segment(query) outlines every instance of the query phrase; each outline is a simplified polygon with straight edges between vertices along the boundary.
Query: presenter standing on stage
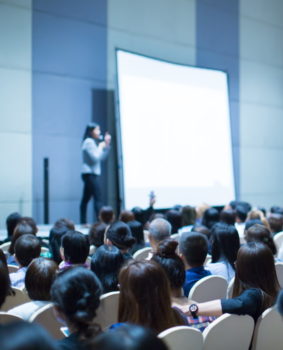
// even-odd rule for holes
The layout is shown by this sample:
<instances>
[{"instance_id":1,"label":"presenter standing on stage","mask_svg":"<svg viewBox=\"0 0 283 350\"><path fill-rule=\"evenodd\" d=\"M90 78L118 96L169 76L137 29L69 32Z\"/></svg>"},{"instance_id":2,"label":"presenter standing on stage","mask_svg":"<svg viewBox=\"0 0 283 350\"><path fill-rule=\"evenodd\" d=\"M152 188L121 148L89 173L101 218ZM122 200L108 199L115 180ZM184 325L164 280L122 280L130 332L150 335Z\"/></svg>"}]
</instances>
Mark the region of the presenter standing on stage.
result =
<instances>
[{"instance_id":1,"label":"presenter standing on stage","mask_svg":"<svg viewBox=\"0 0 283 350\"><path fill-rule=\"evenodd\" d=\"M89 123L86 128L83 139L82 146L82 155L83 159L82 172L82 179L84 183L83 194L80 205L80 224L87 224L87 205L92 196L94 200L94 209L97 218L102 205L102 195L98 177L101 175L101 161L105 160L109 154L111 139L111 135L105 132L104 141L102 141L100 126L96 123Z\"/></svg>"}]
</instances>

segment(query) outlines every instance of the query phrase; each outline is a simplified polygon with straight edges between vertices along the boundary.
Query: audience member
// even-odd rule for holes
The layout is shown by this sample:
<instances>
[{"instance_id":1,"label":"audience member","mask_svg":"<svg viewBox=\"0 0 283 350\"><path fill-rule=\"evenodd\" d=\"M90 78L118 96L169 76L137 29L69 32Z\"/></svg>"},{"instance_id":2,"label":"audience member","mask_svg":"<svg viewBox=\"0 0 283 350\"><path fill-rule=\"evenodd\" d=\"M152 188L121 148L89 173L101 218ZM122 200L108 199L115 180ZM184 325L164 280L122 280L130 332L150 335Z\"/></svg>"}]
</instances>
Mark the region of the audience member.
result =
<instances>
[{"instance_id":1,"label":"audience member","mask_svg":"<svg viewBox=\"0 0 283 350\"><path fill-rule=\"evenodd\" d=\"M247 222L251 220L260 220L263 224L265 226L269 229L270 229L269 224L264 214L261 210L255 209L253 210L252 210L248 213L246 221Z\"/></svg>"},{"instance_id":2,"label":"audience member","mask_svg":"<svg viewBox=\"0 0 283 350\"><path fill-rule=\"evenodd\" d=\"M133 212L126 210L125 210L121 212L119 217L119 221L121 221L125 223L127 223L131 221L135 220L135 216L134 216Z\"/></svg>"},{"instance_id":3,"label":"audience member","mask_svg":"<svg viewBox=\"0 0 283 350\"><path fill-rule=\"evenodd\" d=\"M245 232L245 238L248 243L251 242L260 242L268 246L272 252L274 256L277 254L277 249L274 242L271 234L267 227L264 226L264 225L256 224L252 226Z\"/></svg>"},{"instance_id":4,"label":"audience member","mask_svg":"<svg viewBox=\"0 0 283 350\"><path fill-rule=\"evenodd\" d=\"M112 207L110 206L104 206L100 209L99 216L99 221L104 224L109 225L115 220L115 215Z\"/></svg>"},{"instance_id":5,"label":"audience member","mask_svg":"<svg viewBox=\"0 0 283 350\"><path fill-rule=\"evenodd\" d=\"M277 206L272 206L270 210L270 212L276 214L274 213L278 214L283 215L283 207Z\"/></svg>"},{"instance_id":6,"label":"audience member","mask_svg":"<svg viewBox=\"0 0 283 350\"><path fill-rule=\"evenodd\" d=\"M218 210L215 208L211 207L211 208L206 209L203 215L202 221L202 225L206 226L207 228L211 229L214 224L219 222L220 218L220 216Z\"/></svg>"},{"instance_id":7,"label":"audience member","mask_svg":"<svg viewBox=\"0 0 283 350\"><path fill-rule=\"evenodd\" d=\"M220 222L230 225L234 225L236 221L236 214L234 210L232 209L223 209L220 213Z\"/></svg>"},{"instance_id":8,"label":"audience member","mask_svg":"<svg viewBox=\"0 0 283 350\"><path fill-rule=\"evenodd\" d=\"M269 226L270 226L270 230L273 236L277 234L278 233L283 231L283 215L275 213L270 213L267 220L268 220Z\"/></svg>"},{"instance_id":9,"label":"audience member","mask_svg":"<svg viewBox=\"0 0 283 350\"><path fill-rule=\"evenodd\" d=\"M193 226L195 225L196 217L196 209L193 207L188 205L183 207L182 206L181 213L182 222L182 226L178 231L179 233L191 231Z\"/></svg>"},{"instance_id":10,"label":"audience member","mask_svg":"<svg viewBox=\"0 0 283 350\"><path fill-rule=\"evenodd\" d=\"M18 223L20 222L21 216L19 213L15 212L13 213L11 213L6 219L6 220L7 238L3 241L2 242L2 243L9 242L11 241L14 230Z\"/></svg>"},{"instance_id":11,"label":"audience member","mask_svg":"<svg viewBox=\"0 0 283 350\"><path fill-rule=\"evenodd\" d=\"M175 210L171 209L166 212L165 217L166 219L171 225L172 226L171 231L173 234L178 233L179 230L182 226L182 216L180 211Z\"/></svg>"},{"instance_id":12,"label":"audience member","mask_svg":"<svg viewBox=\"0 0 283 350\"><path fill-rule=\"evenodd\" d=\"M188 297L190 291L194 284L202 278L211 275L211 272L207 270L203 267L208 251L208 245L207 238L203 234L195 232L190 232L181 234L179 250L181 257L185 265L186 271L186 277L185 282L183 286L184 294Z\"/></svg>"},{"instance_id":13,"label":"audience member","mask_svg":"<svg viewBox=\"0 0 283 350\"><path fill-rule=\"evenodd\" d=\"M19 237L16 241L15 246L15 258L18 264L19 264L19 268L17 272L11 273L10 274L11 286L19 288L24 288L25 284L24 282L27 269L32 260L40 256L41 248L39 239L32 234L25 234Z\"/></svg>"},{"instance_id":14,"label":"audience member","mask_svg":"<svg viewBox=\"0 0 283 350\"><path fill-rule=\"evenodd\" d=\"M245 222L247 218L248 210L247 212L247 207L240 204L238 204L235 208L236 219L235 226L238 232L240 238L244 238Z\"/></svg>"},{"instance_id":15,"label":"audience member","mask_svg":"<svg viewBox=\"0 0 283 350\"><path fill-rule=\"evenodd\" d=\"M149 242L153 252L155 252L159 243L163 240L169 238L172 232L172 225L166 220L162 218L157 218L152 221L149 226L149 235L148 233Z\"/></svg>"},{"instance_id":16,"label":"audience member","mask_svg":"<svg viewBox=\"0 0 283 350\"><path fill-rule=\"evenodd\" d=\"M103 289L103 293L107 293L109 292L118 290L118 275L121 268L124 262L123 255L117 247L113 245L101 245L96 251L91 260L91 269L97 276L100 280L102 284Z\"/></svg>"},{"instance_id":17,"label":"audience member","mask_svg":"<svg viewBox=\"0 0 283 350\"><path fill-rule=\"evenodd\" d=\"M130 228L132 234L136 241L130 250L130 254L132 254L133 255L136 251L145 247L146 246L145 244L143 227L141 223L135 220L127 223Z\"/></svg>"},{"instance_id":18,"label":"audience member","mask_svg":"<svg viewBox=\"0 0 283 350\"><path fill-rule=\"evenodd\" d=\"M105 233L107 228L107 225L103 222L97 222L90 227L88 236L90 245L92 245L96 248L97 248L104 244Z\"/></svg>"}]
</instances>

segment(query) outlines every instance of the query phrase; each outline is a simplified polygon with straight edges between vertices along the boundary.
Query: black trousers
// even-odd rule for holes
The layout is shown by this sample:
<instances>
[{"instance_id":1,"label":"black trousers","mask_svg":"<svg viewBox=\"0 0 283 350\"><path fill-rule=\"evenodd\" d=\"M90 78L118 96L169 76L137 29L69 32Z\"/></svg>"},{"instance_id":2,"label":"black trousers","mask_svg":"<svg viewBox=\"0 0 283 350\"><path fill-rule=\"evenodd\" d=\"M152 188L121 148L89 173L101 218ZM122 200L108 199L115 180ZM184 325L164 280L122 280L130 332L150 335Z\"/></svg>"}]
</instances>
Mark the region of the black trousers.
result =
<instances>
[{"instance_id":1,"label":"black trousers","mask_svg":"<svg viewBox=\"0 0 283 350\"><path fill-rule=\"evenodd\" d=\"M99 212L102 206L102 195L100 186L99 181L99 176L94 174L82 174L82 179L84 183L83 194L80 205L80 223L83 224L87 223L87 205L91 198L93 197L94 201L94 211L96 214L97 221L98 219Z\"/></svg>"}]
</instances>

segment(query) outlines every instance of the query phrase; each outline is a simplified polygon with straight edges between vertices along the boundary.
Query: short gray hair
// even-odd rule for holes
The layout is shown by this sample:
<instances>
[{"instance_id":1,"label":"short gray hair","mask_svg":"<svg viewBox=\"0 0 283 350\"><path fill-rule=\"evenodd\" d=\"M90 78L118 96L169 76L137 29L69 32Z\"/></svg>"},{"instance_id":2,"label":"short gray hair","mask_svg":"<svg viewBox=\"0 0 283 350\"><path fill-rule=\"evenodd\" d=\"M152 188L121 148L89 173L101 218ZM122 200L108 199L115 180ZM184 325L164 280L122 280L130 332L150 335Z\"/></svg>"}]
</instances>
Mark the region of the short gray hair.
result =
<instances>
[{"instance_id":1,"label":"short gray hair","mask_svg":"<svg viewBox=\"0 0 283 350\"><path fill-rule=\"evenodd\" d=\"M172 227L170 223L166 220L162 218L157 218L150 223L149 228L149 234L154 241L159 242L165 239L170 237L172 229Z\"/></svg>"}]
</instances>

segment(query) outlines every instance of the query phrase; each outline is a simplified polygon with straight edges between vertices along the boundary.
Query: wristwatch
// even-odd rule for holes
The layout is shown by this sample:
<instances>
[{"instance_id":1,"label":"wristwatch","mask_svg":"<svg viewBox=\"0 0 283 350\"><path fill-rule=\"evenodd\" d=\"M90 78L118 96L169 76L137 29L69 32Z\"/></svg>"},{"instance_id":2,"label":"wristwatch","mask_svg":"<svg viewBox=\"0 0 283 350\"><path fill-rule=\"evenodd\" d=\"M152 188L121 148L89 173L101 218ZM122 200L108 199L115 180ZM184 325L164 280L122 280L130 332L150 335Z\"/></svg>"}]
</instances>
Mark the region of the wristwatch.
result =
<instances>
[{"instance_id":1,"label":"wristwatch","mask_svg":"<svg viewBox=\"0 0 283 350\"><path fill-rule=\"evenodd\" d=\"M192 304L189 306L189 310L193 318L197 318L198 308L197 304Z\"/></svg>"}]
</instances>

